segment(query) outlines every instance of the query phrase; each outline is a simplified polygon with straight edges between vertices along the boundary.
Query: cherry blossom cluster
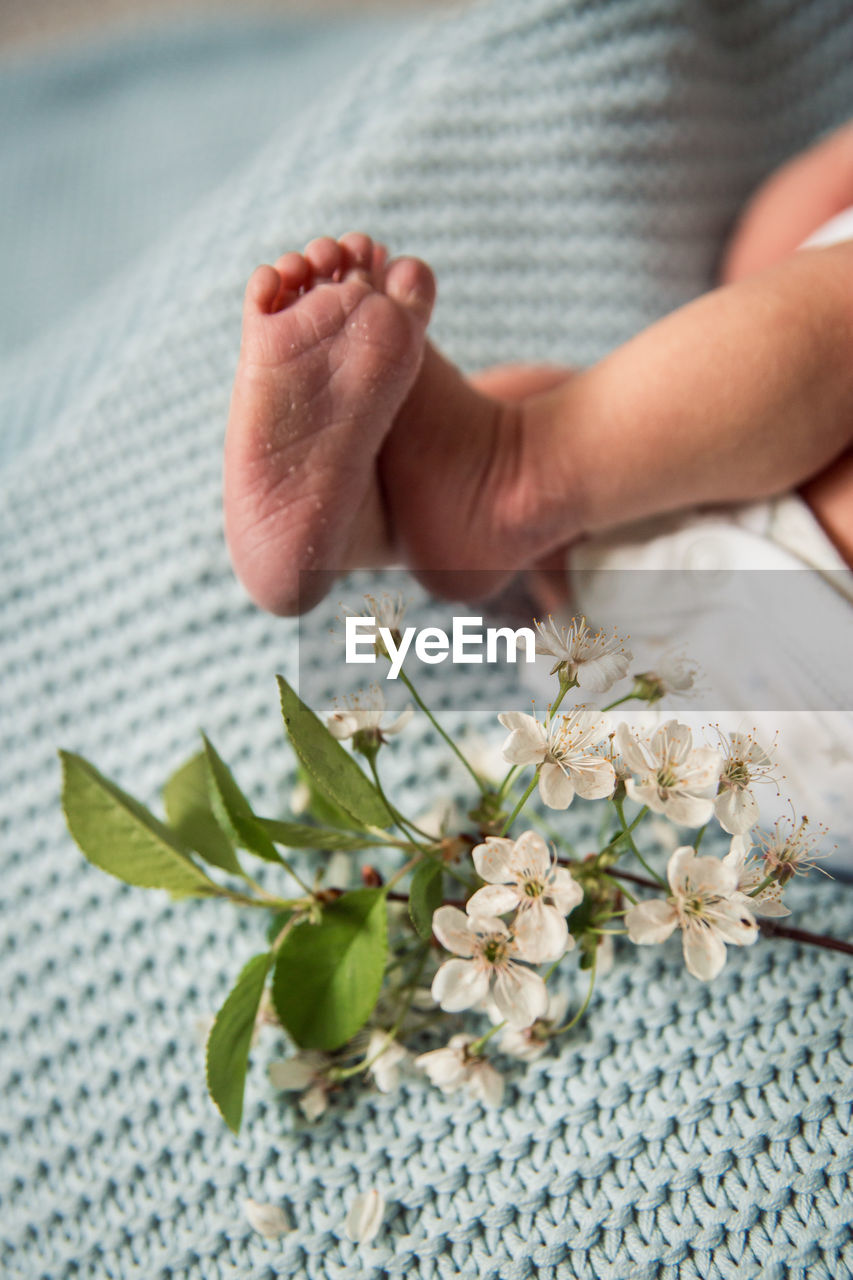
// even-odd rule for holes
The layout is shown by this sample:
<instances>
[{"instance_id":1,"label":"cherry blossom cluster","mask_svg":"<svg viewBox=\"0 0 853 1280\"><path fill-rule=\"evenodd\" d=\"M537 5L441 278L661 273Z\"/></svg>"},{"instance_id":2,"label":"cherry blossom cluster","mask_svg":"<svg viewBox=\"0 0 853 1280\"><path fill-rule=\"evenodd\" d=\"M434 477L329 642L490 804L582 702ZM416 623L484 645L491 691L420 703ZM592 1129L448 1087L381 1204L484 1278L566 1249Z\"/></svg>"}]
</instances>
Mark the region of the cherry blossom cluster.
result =
<instances>
[{"instance_id":1,"label":"cherry blossom cluster","mask_svg":"<svg viewBox=\"0 0 853 1280\"><path fill-rule=\"evenodd\" d=\"M794 874L808 870L818 856L807 819L779 820L771 831L760 830L756 783L779 783L773 744L765 748L750 733L713 731L714 743L695 743L692 730L672 717L647 732L613 720L612 708L632 699L649 705L691 691L697 670L683 658L672 658L655 670L634 675L631 691L601 709L586 701L564 706L570 690L585 698L602 694L628 677L632 656L618 636L592 632L582 618L562 628L550 620L537 623L537 652L551 657L559 689L544 718L514 709L497 716L508 735L502 743L503 776L490 778L482 763L468 772L481 783L481 804L471 814L476 830L450 809L425 856L443 859L445 883L460 891L436 906L415 981L409 980L404 1011L391 1024L374 1025L342 1065L341 1055L302 1052L270 1066L270 1078L277 1088L299 1092L302 1112L312 1120L324 1111L343 1080L359 1071L381 1092L390 1092L410 1068L424 1072L444 1093L464 1092L485 1104L496 1105L503 1097L504 1079L488 1050L528 1063L544 1053L552 1039L575 1026L589 1004L594 978L612 963L614 935L643 946L659 944L680 930L685 967L697 980L712 980L726 963L726 946L752 946L759 936L759 918L788 916L781 891ZM550 843L532 826L513 836L510 832L534 792L545 810L564 811L577 801L610 802L613 830L601 849L583 858L560 856L560 840ZM379 748L409 723L411 707L386 725L384 696L377 688L343 702L327 721L332 734L368 758L374 772ZM440 1012L455 1021L462 1014L482 1020L479 1030L453 1029L445 1044L413 1055L401 1043L404 1032L416 1039L435 1034ZM574 951L592 978L586 998L572 1017L573 989L564 961ZM730 840L726 852L698 852L707 828L714 822ZM411 838L416 865L427 818L418 826L400 822ZM399 629L403 613L382 603L385 625ZM632 859L642 873L619 880L623 859ZM660 821L671 824L672 840L660 838ZM635 897L637 883L654 891L652 896ZM637 807L632 819L625 813L626 803Z\"/></svg>"}]
</instances>

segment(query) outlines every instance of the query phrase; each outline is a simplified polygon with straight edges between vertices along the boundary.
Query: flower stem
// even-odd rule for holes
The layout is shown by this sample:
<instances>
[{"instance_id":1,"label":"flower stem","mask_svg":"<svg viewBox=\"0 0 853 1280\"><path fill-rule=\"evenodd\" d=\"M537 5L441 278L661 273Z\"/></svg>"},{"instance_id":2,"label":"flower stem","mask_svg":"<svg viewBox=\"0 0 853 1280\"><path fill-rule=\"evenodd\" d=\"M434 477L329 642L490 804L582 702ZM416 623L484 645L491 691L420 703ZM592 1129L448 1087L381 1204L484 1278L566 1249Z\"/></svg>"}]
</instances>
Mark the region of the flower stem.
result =
<instances>
[{"instance_id":1,"label":"flower stem","mask_svg":"<svg viewBox=\"0 0 853 1280\"><path fill-rule=\"evenodd\" d=\"M374 757L369 756L368 761L376 788L385 805L395 822L404 832L412 845L422 852L426 852L425 847L409 833L413 830L427 839L432 839L401 814L391 802L384 790L379 776Z\"/></svg>"},{"instance_id":2,"label":"flower stem","mask_svg":"<svg viewBox=\"0 0 853 1280\"><path fill-rule=\"evenodd\" d=\"M709 824L707 823L701 827L697 834L694 844L693 843L694 852L698 852L702 840Z\"/></svg>"},{"instance_id":3,"label":"flower stem","mask_svg":"<svg viewBox=\"0 0 853 1280\"><path fill-rule=\"evenodd\" d=\"M502 800L513 778L520 766L516 765L512 765L504 777L498 789L497 795L500 800Z\"/></svg>"},{"instance_id":4,"label":"flower stem","mask_svg":"<svg viewBox=\"0 0 853 1280\"><path fill-rule=\"evenodd\" d=\"M449 735L443 728L417 692L412 682L404 670L400 670L399 675L417 704L426 715L435 729L448 745L471 776L479 791L484 795L489 789L488 785L481 779L463 753Z\"/></svg>"},{"instance_id":5,"label":"flower stem","mask_svg":"<svg viewBox=\"0 0 853 1280\"><path fill-rule=\"evenodd\" d=\"M505 1020L494 1025L491 1029L478 1039L474 1041L468 1046L467 1050L468 1056L477 1056L481 1054L483 1047L489 1040L493 1036L506 1025Z\"/></svg>"},{"instance_id":6,"label":"flower stem","mask_svg":"<svg viewBox=\"0 0 853 1280\"><path fill-rule=\"evenodd\" d=\"M776 878L775 873L771 872L764 877L759 884L749 891L747 896L754 898L758 897L765 889L775 882Z\"/></svg>"},{"instance_id":7,"label":"flower stem","mask_svg":"<svg viewBox=\"0 0 853 1280\"><path fill-rule=\"evenodd\" d=\"M601 708L601 712L607 712L631 700L635 700L638 696L632 691Z\"/></svg>"},{"instance_id":8,"label":"flower stem","mask_svg":"<svg viewBox=\"0 0 853 1280\"><path fill-rule=\"evenodd\" d=\"M666 883L648 864L636 845L632 833L633 827L629 827L625 820L623 800L614 799L613 803L616 809L625 836L631 849L649 875L655 879L658 885L667 888Z\"/></svg>"},{"instance_id":9,"label":"flower stem","mask_svg":"<svg viewBox=\"0 0 853 1280\"><path fill-rule=\"evenodd\" d=\"M601 851L600 855L606 853L612 849L623 840L630 838L630 834L640 823L645 818L649 811L646 805L640 811L626 828L623 820L623 829L616 834Z\"/></svg>"},{"instance_id":10,"label":"flower stem","mask_svg":"<svg viewBox=\"0 0 853 1280\"><path fill-rule=\"evenodd\" d=\"M535 787L538 780L538 769L537 769L532 780L518 802L515 808L503 826L501 833L501 837L504 837L521 811Z\"/></svg>"},{"instance_id":11,"label":"flower stem","mask_svg":"<svg viewBox=\"0 0 853 1280\"><path fill-rule=\"evenodd\" d=\"M551 719L559 708L567 692L572 688L577 687L577 680L568 681L561 679L560 690L554 702L549 706L548 713L548 718Z\"/></svg>"},{"instance_id":12,"label":"flower stem","mask_svg":"<svg viewBox=\"0 0 853 1280\"><path fill-rule=\"evenodd\" d=\"M387 883L384 887L386 893L393 889L399 881L419 863L422 861L422 854L418 853L400 868Z\"/></svg>"},{"instance_id":13,"label":"flower stem","mask_svg":"<svg viewBox=\"0 0 853 1280\"><path fill-rule=\"evenodd\" d=\"M562 1034L570 1030L579 1022L586 1012L592 996L596 977L597 955L597 950L593 957L589 987L584 1001L580 1008L570 1021L555 1030L552 1035Z\"/></svg>"},{"instance_id":14,"label":"flower stem","mask_svg":"<svg viewBox=\"0 0 853 1280\"><path fill-rule=\"evenodd\" d=\"M262 898L257 898L220 887L220 891L216 896L225 898L236 906L257 907L265 910L276 911L290 910L305 904L305 898L283 899L268 895ZM309 896L312 901L315 895L309 891Z\"/></svg>"}]
</instances>

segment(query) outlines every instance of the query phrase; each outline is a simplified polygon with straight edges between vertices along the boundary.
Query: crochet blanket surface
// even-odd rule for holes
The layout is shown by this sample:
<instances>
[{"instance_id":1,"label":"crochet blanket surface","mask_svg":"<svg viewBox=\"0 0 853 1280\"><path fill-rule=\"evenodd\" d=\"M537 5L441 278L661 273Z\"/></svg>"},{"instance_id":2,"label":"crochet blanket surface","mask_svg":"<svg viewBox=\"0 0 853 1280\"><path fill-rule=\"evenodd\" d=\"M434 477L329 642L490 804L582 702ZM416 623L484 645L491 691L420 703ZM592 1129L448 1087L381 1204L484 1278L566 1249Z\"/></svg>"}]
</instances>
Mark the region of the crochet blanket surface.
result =
<instances>
[{"instance_id":1,"label":"crochet blanket surface","mask_svg":"<svg viewBox=\"0 0 853 1280\"><path fill-rule=\"evenodd\" d=\"M465 368L506 359L585 363L709 285L722 242L748 192L782 159L852 114L853 11L845 0L572 2L499 0L408 32L275 132L243 166L74 316L3 364L2 414L16 440L0 473L0 796L2 1008L0 1047L0 1272L16 1280L122 1277L252 1280L276 1276L627 1280L786 1277L833 1280L853 1274L850 1217L851 992L844 958L778 941L731 954L721 978L707 988L682 971L677 945L619 952L581 1031L530 1068L511 1075L505 1107L491 1112L409 1077L396 1095L355 1094L312 1127L270 1091L256 1053L242 1135L233 1138L206 1099L195 1022L218 1006L243 961L257 949L256 926L214 903L176 904L123 887L85 864L62 825L56 747L77 750L153 806L162 780L195 749L202 724L262 811L280 810L293 778L275 706L274 672L296 676L297 627L251 608L231 576L220 530L220 447L237 347L242 284L252 266L320 233L362 228L433 263L440 283L436 339ZM441 785L437 744L415 723L390 758L403 801L417 811ZM851 937L851 891L826 883L801 888L794 909L804 925ZM357 1251L342 1231L346 1201L375 1184L389 1203L374 1245ZM253 1233L241 1212L244 1197L285 1204L295 1230L274 1244ZM303 657L327 622L323 613L302 623ZM336 692L332 665L320 673L329 697Z\"/></svg>"}]
</instances>

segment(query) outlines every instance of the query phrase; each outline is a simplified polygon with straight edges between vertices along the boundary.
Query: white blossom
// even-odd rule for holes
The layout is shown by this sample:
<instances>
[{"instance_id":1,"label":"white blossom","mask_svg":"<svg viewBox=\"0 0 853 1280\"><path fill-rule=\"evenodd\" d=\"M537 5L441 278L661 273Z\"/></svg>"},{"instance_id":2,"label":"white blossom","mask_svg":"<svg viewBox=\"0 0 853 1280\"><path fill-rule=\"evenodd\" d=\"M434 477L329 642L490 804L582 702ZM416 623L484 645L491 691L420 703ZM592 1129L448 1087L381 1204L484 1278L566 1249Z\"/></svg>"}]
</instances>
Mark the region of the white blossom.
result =
<instances>
[{"instance_id":1,"label":"white blossom","mask_svg":"<svg viewBox=\"0 0 853 1280\"><path fill-rule=\"evenodd\" d=\"M292 1230L292 1225L284 1209L277 1205L258 1202L250 1198L246 1198L243 1205L245 1214L251 1226L262 1235L268 1238L278 1238Z\"/></svg>"},{"instance_id":2,"label":"white blossom","mask_svg":"<svg viewBox=\"0 0 853 1280\"><path fill-rule=\"evenodd\" d=\"M268 1074L273 1087L284 1091L300 1093L299 1106L308 1120L313 1121L326 1111L328 1104L328 1092L332 1086L327 1074L331 1061L328 1055L317 1051L303 1050L287 1059L275 1061L269 1064Z\"/></svg>"},{"instance_id":3,"label":"white blossom","mask_svg":"<svg viewBox=\"0 0 853 1280\"><path fill-rule=\"evenodd\" d=\"M358 611L343 605L343 614L350 617L361 618L369 618L374 621L375 629L374 651L377 656L389 657L388 651L379 629L383 628L390 632L395 644L399 644L407 605L402 593L392 594L384 592L378 596L368 593L364 595L365 607Z\"/></svg>"},{"instance_id":4,"label":"white blossom","mask_svg":"<svg viewBox=\"0 0 853 1280\"><path fill-rule=\"evenodd\" d=\"M400 1065L408 1057L407 1050L393 1038L389 1039L388 1032L376 1028L371 1034L365 1054L366 1060L371 1064L368 1070L380 1092L387 1093L391 1092L398 1087Z\"/></svg>"},{"instance_id":5,"label":"white blossom","mask_svg":"<svg viewBox=\"0 0 853 1280\"><path fill-rule=\"evenodd\" d=\"M431 990L434 1000L447 1012L456 1012L472 1007L485 997L491 985L496 1002L508 1024L520 1027L528 1026L544 1013L547 1003L547 991L542 977L516 961L523 958L514 936L498 917L470 916L452 906L441 906L433 913L433 932L443 946L462 959L451 959L442 964L434 977Z\"/></svg>"},{"instance_id":6,"label":"white blossom","mask_svg":"<svg viewBox=\"0 0 853 1280\"><path fill-rule=\"evenodd\" d=\"M756 896L750 896L755 889L767 878L767 873L757 858L748 856L752 847L751 841L747 835L742 834L733 836L729 851L722 860L724 864L732 867L737 875L737 892L745 897L747 906L753 914L768 917L781 917L789 915L791 911L781 902L781 886L775 881L767 885Z\"/></svg>"},{"instance_id":7,"label":"white blossom","mask_svg":"<svg viewBox=\"0 0 853 1280\"><path fill-rule=\"evenodd\" d=\"M725 831L733 835L742 834L754 826L759 817L759 806L751 787L758 782L776 782L775 763L770 752L764 749L751 735L737 732L728 735L718 733L724 759L714 809L718 821Z\"/></svg>"},{"instance_id":8,"label":"white blossom","mask_svg":"<svg viewBox=\"0 0 853 1280\"><path fill-rule=\"evenodd\" d=\"M586 799L599 799L612 794L616 782L613 764L596 752L605 735L605 721L592 709L582 705L555 721L540 722L534 716L518 712L501 713L497 719L511 732L503 748L504 758L512 764L523 765L535 764L540 766L538 779L539 793L545 804L554 809L567 809L576 793Z\"/></svg>"},{"instance_id":9,"label":"white blossom","mask_svg":"<svg viewBox=\"0 0 853 1280\"><path fill-rule=\"evenodd\" d=\"M380 1228L385 1210L385 1201L380 1192L373 1188L364 1193L357 1194L352 1201L347 1213L345 1223L345 1231L351 1241L361 1244L368 1243L374 1239Z\"/></svg>"},{"instance_id":10,"label":"white blossom","mask_svg":"<svg viewBox=\"0 0 853 1280\"><path fill-rule=\"evenodd\" d=\"M569 1006L569 992L563 989L549 992L547 1007L544 1014L528 1028L522 1029L504 1027L499 1034L498 1048L507 1055L526 1062L533 1062L544 1053L553 1030L564 1022Z\"/></svg>"},{"instance_id":11,"label":"white blossom","mask_svg":"<svg viewBox=\"0 0 853 1280\"><path fill-rule=\"evenodd\" d=\"M574 683L587 693L602 693L627 674L632 656L616 633L608 636L602 631L592 632L583 618L573 620L568 627L558 626L549 614L548 621L535 623L540 636L536 644L536 653L554 657L556 661L552 669L552 674L559 672L562 678Z\"/></svg>"},{"instance_id":12,"label":"white blossom","mask_svg":"<svg viewBox=\"0 0 853 1280\"><path fill-rule=\"evenodd\" d=\"M691 729L671 719L656 730L650 738L641 738L633 733L623 721L616 730L616 744L626 765L636 777L629 778L625 785L629 797L678 824L697 827L707 822L714 811L714 800L723 763L721 754L707 747L693 748Z\"/></svg>"},{"instance_id":13,"label":"white blossom","mask_svg":"<svg viewBox=\"0 0 853 1280\"><path fill-rule=\"evenodd\" d=\"M340 740L350 738L359 733L368 733L380 741L401 731L413 716L413 708L409 704L390 724L383 726L381 722L386 712L385 698L380 686L373 686L364 694L347 695L343 700L344 708L333 713L326 721L331 735Z\"/></svg>"},{"instance_id":14,"label":"white blossom","mask_svg":"<svg viewBox=\"0 0 853 1280\"><path fill-rule=\"evenodd\" d=\"M574 944L565 917L582 901L583 891L568 870L555 864L543 838L533 831L527 831L516 840L490 836L471 851L478 875L488 883L473 894L466 905L468 915L500 916L516 910L513 932L522 958L536 964L558 959Z\"/></svg>"},{"instance_id":15,"label":"white blossom","mask_svg":"<svg viewBox=\"0 0 853 1280\"><path fill-rule=\"evenodd\" d=\"M701 980L709 980L719 973L726 960L725 944L748 945L756 941L758 934L757 924L743 894L738 892L738 874L733 865L712 857L698 856L692 847L684 846L675 851L668 863L667 873L671 897L648 899L634 905L626 912L625 922L630 940L639 944L652 944L664 941L679 926L682 930L683 952L688 971Z\"/></svg>"},{"instance_id":16,"label":"white blossom","mask_svg":"<svg viewBox=\"0 0 853 1280\"><path fill-rule=\"evenodd\" d=\"M424 1070L432 1082L445 1093L450 1094L464 1089L472 1096L486 1105L499 1106L503 1096L504 1083L501 1075L482 1055L469 1053L469 1047L476 1041L473 1035L459 1034L453 1036L444 1048L428 1052L415 1059L415 1065Z\"/></svg>"},{"instance_id":17,"label":"white blossom","mask_svg":"<svg viewBox=\"0 0 853 1280\"><path fill-rule=\"evenodd\" d=\"M693 689L699 670L696 664L682 655L669 654L662 657L655 669L635 676L634 696L651 704L655 703L669 694L683 695Z\"/></svg>"}]
</instances>

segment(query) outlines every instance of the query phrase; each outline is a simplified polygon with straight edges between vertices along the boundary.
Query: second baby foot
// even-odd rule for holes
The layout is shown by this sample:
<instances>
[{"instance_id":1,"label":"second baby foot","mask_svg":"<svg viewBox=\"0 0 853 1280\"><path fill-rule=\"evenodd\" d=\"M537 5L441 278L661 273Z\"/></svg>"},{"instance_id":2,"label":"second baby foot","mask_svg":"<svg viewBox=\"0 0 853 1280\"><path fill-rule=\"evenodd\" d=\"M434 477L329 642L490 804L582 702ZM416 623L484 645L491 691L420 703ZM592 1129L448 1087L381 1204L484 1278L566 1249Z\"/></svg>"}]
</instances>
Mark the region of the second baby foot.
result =
<instances>
[{"instance_id":1,"label":"second baby foot","mask_svg":"<svg viewBox=\"0 0 853 1280\"><path fill-rule=\"evenodd\" d=\"M311 607L323 593L322 579L300 574L302 570L337 569L386 557L391 548L377 473L377 457L395 417L416 380L423 356L425 332L436 293L431 269L415 258L400 258L386 265L385 251L366 236L354 233L335 240L325 237L311 242L302 254L287 253L273 266L261 266L253 273L246 290L242 343L226 436L224 497L226 532L234 568L256 603L276 613L293 613Z\"/></svg>"}]
</instances>

